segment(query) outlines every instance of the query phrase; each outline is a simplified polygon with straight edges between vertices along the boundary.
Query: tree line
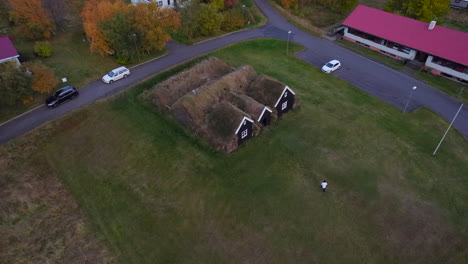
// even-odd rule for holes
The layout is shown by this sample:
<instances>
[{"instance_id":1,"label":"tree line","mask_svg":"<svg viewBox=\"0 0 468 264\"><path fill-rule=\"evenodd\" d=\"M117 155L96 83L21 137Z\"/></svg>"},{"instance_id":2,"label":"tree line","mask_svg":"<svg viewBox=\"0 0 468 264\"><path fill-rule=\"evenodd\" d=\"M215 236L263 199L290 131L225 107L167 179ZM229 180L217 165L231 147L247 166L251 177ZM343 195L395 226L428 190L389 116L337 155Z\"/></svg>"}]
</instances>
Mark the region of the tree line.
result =
<instances>
[{"instance_id":1,"label":"tree line","mask_svg":"<svg viewBox=\"0 0 468 264\"><path fill-rule=\"evenodd\" d=\"M182 35L188 39L210 36L226 31L231 31L255 22L254 16L236 0L178 0L174 9L158 7L157 3L141 3L133 6L129 1L113 0L7 0L1 3L2 8L8 10L9 21L19 36L28 39L37 40L34 50L36 55L43 57L53 56L52 45L46 40L62 33L67 26L68 20L72 13L81 21L82 29L89 43L90 51L106 56L114 56L117 62L122 64L133 62L143 54L164 49L172 35ZM0 107L21 103L27 103L31 101L31 94L38 93L48 93L57 85L58 81L52 70L38 60L33 62L23 63L19 69L12 64L6 64L0 67Z\"/></svg>"}]
</instances>

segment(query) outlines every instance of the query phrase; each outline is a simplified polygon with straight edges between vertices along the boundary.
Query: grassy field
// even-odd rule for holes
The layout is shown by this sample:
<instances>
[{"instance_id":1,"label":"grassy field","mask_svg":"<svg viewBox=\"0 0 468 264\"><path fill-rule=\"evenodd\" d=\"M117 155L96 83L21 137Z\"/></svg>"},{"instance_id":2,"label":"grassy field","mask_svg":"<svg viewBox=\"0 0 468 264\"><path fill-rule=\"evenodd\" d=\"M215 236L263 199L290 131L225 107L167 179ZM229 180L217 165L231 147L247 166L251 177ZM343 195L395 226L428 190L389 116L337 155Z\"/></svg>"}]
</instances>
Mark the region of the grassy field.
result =
<instances>
[{"instance_id":1,"label":"grassy field","mask_svg":"<svg viewBox=\"0 0 468 264\"><path fill-rule=\"evenodd\" d=\"M104 241L119 263L465 263L468 258L468 179L468 143L455 129L449 133L437 156L431 154L448 123L425 108L407 115L331 75L322 74L319 70L298 59L282 55L286 42L274 40L254 40L229 47L211 54L236 66L251 65L260 73L272 76L286 83L296 91L301 100L301 106L235 152L228 155L216 152L186 131L171 119L156 112L154 107L139 99L139 93L193 63L181 65L104 102L94 104L47 125L27 136L0 147L0 153L28 157L10 159L7 174L12 178L22 176L16 172L25 168L41 171L60 178L79 204L99 240ZM324 179L329 181L327 193L320 192L319 183ZM293 44L294 51L302 48Z\"/></svg>"}]
</instances>

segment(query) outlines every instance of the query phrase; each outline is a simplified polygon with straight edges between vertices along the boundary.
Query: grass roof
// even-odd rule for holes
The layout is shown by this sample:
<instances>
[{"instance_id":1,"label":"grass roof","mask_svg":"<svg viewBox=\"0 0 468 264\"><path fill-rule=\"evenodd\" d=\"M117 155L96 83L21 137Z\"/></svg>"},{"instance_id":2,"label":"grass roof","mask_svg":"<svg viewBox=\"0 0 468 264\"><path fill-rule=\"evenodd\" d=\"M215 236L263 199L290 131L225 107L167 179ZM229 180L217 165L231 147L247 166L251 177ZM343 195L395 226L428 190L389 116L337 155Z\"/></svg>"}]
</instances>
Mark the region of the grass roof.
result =
<instances>
[{"instance_id":1,"label":"grass roof","mask_svg":"<svg viewBox=\"0 0 468 264\"><path fill-rule=\"evenodd\" d=\"M259 75L255 80L251 85L251 86L246 89L246 94L262 104L269 106L273 108L276 102L280 96L286 85L270 77L263 75Z\"/></svg>"},{"instance_id":2,"label":"grass roof","mask_svg":"<svg viewBox=\"0 0 468 264\"><path fill-rule=\"evenodd\" d=\"M149 93L149 95L154 105L161 109L166 108L166 106L170 106L183 96L189 92L209 82L217 79L227 74L233 70L231 66L224 62L216 58L212 57L205 60L191 68L176 75L156 85Z\"/></svg>"},{"instance_id":3,"label":"grass roof","mask_svg":"<svg viewBox=\"0 0 468 264\"><path fill-rule=\"evenodd\" d=\"M225 96L227 94L234 91L239 91L248 87L257 74L249 67L242 67L237 70L228 74L217 80L196 89L193 93L189 93L183 96L172 105L171 110L176 119L179 119L185 125L189 127L193 127L202 123L206 114L209 112L213 105L222 100Z\"/></svg>"},{"instance_id":4,"label":"grass roof","mask_svg":"<svg viewBox=\"0 0 468 264\"><path fill-rule=\"evenodd\" d=\"M244 94L240 94L232 92L226 96L226 99L238 108L250 115L254 120L258 120L258 119L262 112L265 106L252 98Z\"/></svg>"}]
</instances>

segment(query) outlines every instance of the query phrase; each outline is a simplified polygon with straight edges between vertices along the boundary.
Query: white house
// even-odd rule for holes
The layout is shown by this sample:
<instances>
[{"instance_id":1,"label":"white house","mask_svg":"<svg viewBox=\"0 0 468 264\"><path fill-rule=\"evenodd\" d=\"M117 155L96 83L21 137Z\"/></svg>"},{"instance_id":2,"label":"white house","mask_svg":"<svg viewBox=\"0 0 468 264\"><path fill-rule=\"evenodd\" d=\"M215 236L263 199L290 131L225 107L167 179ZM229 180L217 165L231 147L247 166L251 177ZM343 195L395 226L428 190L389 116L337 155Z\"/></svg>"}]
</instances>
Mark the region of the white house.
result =
<instances>
[{"instance_id":1,"label":"white house","mask_svg":"<svg viewBox=\"0 0 468 264\"><path fill-rule=\"evenodd\" d=\"M134 5L138 4L139 3L149 3L153 2L157 3L160 7L164 8L168 7L169 8L173 8L174 6L174 0L131 0Z\"/></svg>"}]
</instances>

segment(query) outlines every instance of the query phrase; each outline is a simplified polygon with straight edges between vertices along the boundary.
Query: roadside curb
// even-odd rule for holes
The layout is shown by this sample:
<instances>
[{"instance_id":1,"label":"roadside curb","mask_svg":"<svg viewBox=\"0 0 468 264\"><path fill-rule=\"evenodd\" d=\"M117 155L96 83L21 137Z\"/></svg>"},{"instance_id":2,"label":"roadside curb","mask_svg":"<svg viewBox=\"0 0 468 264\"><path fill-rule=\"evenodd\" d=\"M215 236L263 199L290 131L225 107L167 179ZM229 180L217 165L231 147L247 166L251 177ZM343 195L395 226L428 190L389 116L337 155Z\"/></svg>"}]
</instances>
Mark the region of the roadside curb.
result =
<instances>
[{"instance_id":1,"label":"roadside curb","mask_svg":"<svg viewBox=\"0 0 468 264\"><path fill-rule=\"evenodd\" d=\"M42 107L44 106L42 104L38 106L23 113L12 118L8 120L3 122L4 123L0 123L0 127L20 117L33 111Z\"/></svg>"}]
</instances>

